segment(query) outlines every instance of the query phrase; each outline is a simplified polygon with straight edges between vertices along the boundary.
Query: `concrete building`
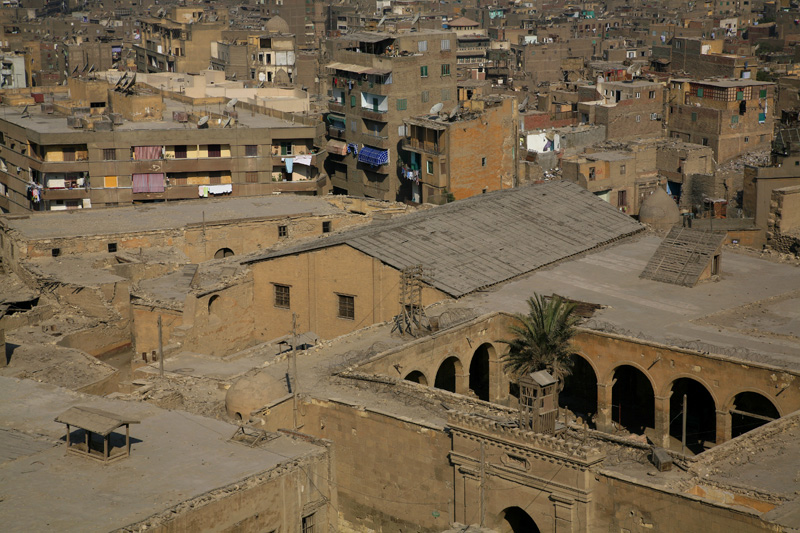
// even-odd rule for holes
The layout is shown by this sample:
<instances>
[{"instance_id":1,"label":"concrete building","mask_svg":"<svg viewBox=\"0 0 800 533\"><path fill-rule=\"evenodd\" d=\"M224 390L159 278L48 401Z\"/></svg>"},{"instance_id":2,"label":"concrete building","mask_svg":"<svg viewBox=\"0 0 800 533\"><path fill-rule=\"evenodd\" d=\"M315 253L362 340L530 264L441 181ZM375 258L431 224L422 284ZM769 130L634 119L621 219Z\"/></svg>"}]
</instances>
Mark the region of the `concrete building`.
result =
<instances>
[{"instance_id":1,"label":"concrete building","mask_svg":"<svg viewBox=\"0 0 800 533\"><path fill-rule=\"evenodd\" d=\"M579 122L605 126L606 139L620 141L662 137L664 133L663 126L663 110L665 90L663 84L646 81L601 81L596 85L582 87L579 91L581 101L577 104ZM598 100L586 101L584 94L588 91L598 95Z\"/></svg>"},{"instance_id":2,"label":"concrete building","mask_svg":"<svg viewBox=\"0 0 800 533\"><path fill-rule=\"evenodd\" d=\"M15 89L27 87L27 78L25 68L25 57L21 55L11 54L3 54L0 58L0 88L5 89Z\"/></svg>"},{"instance_id":3,"label":"concrete building","mask_svg":"<svg viewBox=\"0 0 800 533\"><path fill-rule=\"evenodd\" d=\"M210 194L259 195L280 191L316 194L326 182L317 172L318 154L314 148L316 126L273 117L243 112L234 118L225 97L192 99L185 96L165 97L148 87L132 88L133 93L121 92L103 81L70 78L70 99L56 99L42 106L19 102L20 107L9 109L0 122L2 145L0 149L0 181L6 190L0 201L2 211L16 213L34 211L114 206L134 203L196 198Z\"/></svg>"},{"instance_id":4,"label":"concrete building","mask_svg":"<svg viewBox=\"0 0 800 533\"><path fill-rule=\"evenodd\" d=\"M674 37L665 44L652 46L652 59L664 65L668 65L668 71L675 72L684 72L696 77L723 77L735 79L755 79L758 66L758 59L754 56L746 56L723 53L724 39L702 39L683 37Z\"/></svg>"},{"instance_id":5,"label":"concrete building","mask_svg":"<svg viewBox=\"0 0 800 533\"><path fill-rule=\"evenodd\" d=\"M706 80L674 79L669 82L669 96L668 105L669 113L668 126L669 136L684 141L711 147L718 163L723 163L743 153L769 147L773 137L774 84L749 80Z\"/></svg>"},{"instance_id":6,"label":"concrete building","mask_svg":"<svg viewBox=\"0 0 800 533\"><path fill-rule=\"evenodd\" d=\"M518 127L518 111L516 98L487 96L463 102L451 116L431 118L425 115L404 120L407 136L401 145L405 153L402 164L402 177L412 181L412 201L422 203L443 203L452 199L461 199L491 191L513 188L516 184L516 139Z\"/></svg>"},{"instance_id":7,"label":"concrete building","mask_svg":"<svg viewBox=\"0 0 800 533\"><path fill-rule=\"evenodd\" d=\"M211 62L214 69L224 71L227 78L243 81L250 80L261 86L290 85L294 82L296 55L296 45L294 36L277 32L250 36L245 39L238 39L211 43Z\"/></svg>"},{"instance_id":8,"label":"concrete building","mask_svg":"<svg viewBox=\"0 0 800 533\"><path fill-rule=\"evenodd\" d=\"M172 6L167 13L163 7L161 11L164 18L142 18L138 42L132 45L136 55L136 69L143 73L160 72L183 72L196 73L209 68L211 57L211 43L221 40L223 30L228 27L227 21L219 20L217 14L212 17L201 8L193 7Z\"/></svg>"},{"instance_id":9,"label":"concrete building","mask_svg":"<svg viewBox=\"0 0 800 533\"><path fill-rule=\"evenodd\" d=\"M412 33L372 33L352 34L333 41L332 62L326 66L331 73L331 99L328 105L328 138L331 142L326 167L335 193L355 195L388 200L413 200L412 182L400 177L399 167L401 143L405 136L403 118L448 109L457 103L455 65L455 36L453 32L426 30Z\"/></svg>"}]
</instances>

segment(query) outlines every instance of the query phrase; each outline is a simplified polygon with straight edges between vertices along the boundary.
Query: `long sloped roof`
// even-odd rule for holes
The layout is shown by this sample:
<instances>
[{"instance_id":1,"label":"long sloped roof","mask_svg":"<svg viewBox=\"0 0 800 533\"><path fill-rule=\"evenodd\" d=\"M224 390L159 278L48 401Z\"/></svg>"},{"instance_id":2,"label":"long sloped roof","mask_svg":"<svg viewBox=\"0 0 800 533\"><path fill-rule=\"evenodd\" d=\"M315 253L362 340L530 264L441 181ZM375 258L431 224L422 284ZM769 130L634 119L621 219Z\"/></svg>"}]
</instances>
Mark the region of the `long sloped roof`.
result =
<instances>
[{"instance_id":1,"label":"long sloped roof","mask_svg":"<svg viewBox=\"0 0 800 533\"><path fill-rule=\"evenodd\" d=\"M725 233L713 233L701 230L674 226L659 246L641 274L641 278L684 286L693 287L698 281L701 275L725 239Z\"/></svg>"},{"instance_id":2,"label":"long sloped roof","mask_svg":"<svg viewBox=\"0 0 800 533\"><path fill-rule=\"evenodd\" d=\"M531 186L485 194L387 221L351 230L325 238L267 253L243 262L252 263L337 245L345 244L398 269L421 264L430 285L454 297L459 297L474 291L509 279L641 230L643 226L586 190L570 182L556 181Z\"/></svg>"}]
</instances>

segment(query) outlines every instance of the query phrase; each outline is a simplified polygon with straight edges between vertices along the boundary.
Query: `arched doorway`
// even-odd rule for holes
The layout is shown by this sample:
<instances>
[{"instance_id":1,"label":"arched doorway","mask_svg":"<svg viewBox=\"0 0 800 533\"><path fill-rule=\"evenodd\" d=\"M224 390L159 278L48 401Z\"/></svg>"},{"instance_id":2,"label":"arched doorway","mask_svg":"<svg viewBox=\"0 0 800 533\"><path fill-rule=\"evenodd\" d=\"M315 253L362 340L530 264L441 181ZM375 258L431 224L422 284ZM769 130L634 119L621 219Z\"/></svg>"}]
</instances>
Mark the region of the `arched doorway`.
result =
<instances>
[{"instance_id":1,"label":"arched doorway","mask_svg":"<svg viewBox=\"0 0 800 533\"><path fill-rule=\"evenodd\" d=\"M470 364L469 373L469 388L476 394L478 398L485 401L489 401L490 395L489 365L490 357L495 348L489 343L483 343L474 353Z\"/></svg>"},{"instance_id":2,"label":"arched doorway","mask_svg":"<svg viewBox=\"0 0 800 533\"><path fill-rule=\"evenodd\" d=\"M209 315L215 316L219 314L221 304L219 295L214 295L209 298L208 305L208 309Z\"/></svg>"},{"instance_id":3,"label":"arched doorway","mask_svg":"<svg viewBox=\"0 0 800 533\"><path fill-rule=\"evenodd\" d=\"M220 248L214 255L214 259L219 259L229 257L234 255L234 251L229 248Z\"/></svg>"},{"instance_id":4,"label":"arched doorway","mask_svg":"<svg viewBox=\"0 0 800 533\"><path fill-rule=\"evenodd\" d=\"M734 399L732 408L730 409L731 417L732 438L757 428L771 421L780 417L778 410L768 398L758 393L752 392L743 392L736 395Z\"/></svg>"},{"instance_id":5,"label":"arched doorway","mask_svg":"<svg viewBox=\"0 0 800 533\"><path fill-rule=\"evenodd\" d=\"M423 373L415 370L409 373L404 379L410 381L423 385L428 385L427 379Z\"/></svg>"},{"instance_id":6,"label":"arched doorway","mask_svg":"<svg viewBox=\"0 0 800 533\"><path fill-rule=\"evenodd\" d=\"M701 453L707 448L709 443L716 443L716 409L713 397L703 384L691 378L679 378L673 382L670 400L670 436L681 442L683 429L683 399L686 395L687 401L686 443L689 450L696 454Z\"/></svg>"},{"instance_id":7,"label":"arched doorway","mask_svg":"<svg viewBox=\"0 0 800 533\"><path fill-rule=\"evenodd\" d=\"M622 365L614 370L614 378L615 382L612 389L612 420L633 433L644 434L647 428L654 428L655 395L650 381L644 373L636 367L628 365Z\"/></svg>"},{"instance_id":8,"label":"arched doorway","mask_svg":"<svg viewBox=\"0 0 800 533\"><path fill-rule=\"evenodd\" d=\"M500 526L498 530L501 533L539 533L539 529L534 520L522 509L518 507L509 507L500 513Z\"/></svg>"},{"instance_id":9,"label":"arched doorway","mask_svg":"<svg viewBox=\"0 0 800 533\"><path fill-rule=\"evenodd\" d=\"M441 363L435 378L434 387L452 392L456 392L456 376L461 373L462 365L458 358L451 356Z\"/></svg>"},{"instance_id":10,"label":"arched doorway","mask_svg":"<svg viewBox=\"0 0 800 533\"><path fill-rule=\"evenodd\" d=\"M592 417L597 413L597 377L595 371L586 359L579 355L573 354L573 360L572 373L564 379L564 387L559 396L559 406L570 410L591 424Z\"/></svg>"}]
</instances>

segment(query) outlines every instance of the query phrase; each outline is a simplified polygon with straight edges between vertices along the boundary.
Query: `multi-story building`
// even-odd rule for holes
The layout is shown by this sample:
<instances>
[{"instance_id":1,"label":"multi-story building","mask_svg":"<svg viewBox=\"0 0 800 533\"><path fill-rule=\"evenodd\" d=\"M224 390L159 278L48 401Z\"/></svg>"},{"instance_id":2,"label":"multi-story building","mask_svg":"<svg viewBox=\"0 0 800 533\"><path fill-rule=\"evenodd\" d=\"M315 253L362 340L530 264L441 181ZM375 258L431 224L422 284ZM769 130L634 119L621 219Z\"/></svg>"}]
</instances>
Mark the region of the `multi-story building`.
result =
<instances>
[{"instance_id":1,"label":"multi-story building","mask_svg":"<svg viewBox=\"0 0 800 533\"><path fill-rule=\"evenodd\" d=\"M684 72L696 77L727 77L735 79L755 79L758 66L758 59L753 56L723 53L724 39L706 39L679 37L674 37L663 45L653 45L652 50L652 58L666 67L664 70L672 72Z\"/></svg>"},{"instance_id":2,"label":"multi-story building","mask_svg":"<svg viewBox=\"0 0 800 533\"><path fill-rule=\"evenodd\" d=\"M212 43L212 53L211 62L213 69L225 71L227 77L241 81L250 80L262 85L285 84L294 83L296 56L295 36L279 33L267 33L249 36L245 39L237 39Z\"/></svg>"},{"instance_id":3,"label":"multi-story building","mask_svg":"<svg viewBox=\"0 0 800 533\"><path fill-rule=\"evenodd\" d=\"M463 111L450 116L432 118L424 116L405 119L407 138L403 141L402 176L411 182L412 200L417 202L443 203L449 200L461 199L491 191L515 187L516 165L516 141L518 129L518 110L515 97L493 95L463 102Z\"/></svg>"},{"instance_id":4,"label":"multi-story building","mask_svg":"<svg viewBox=\"0 0 800 533\"><path fill-rule=\"evenodd\" d=\"M285 20L289 29L288 33L295 34L298 48L305 50L313 49L318 46L318 39L325 34L327 7L322 0L260 0L259 4L262 19L269 19L278 16Z\"/></svg>"},{"instance_id":5,"label":"multi-story building","mask_svg":"<svg viewBox=\"0 0 800 533\"><path fill-rule=\"evenodd\" d=\"M70 97L35 106L32 98L26 110L21 106L6 109L0 122L0 210L11 213L125 205L133 203L168 201L220 195L251 196L285 192L316 195L328 181L317 173L318 155L313 149L316 127L313 121L298 116L294 122L257 113L259 106L252 106L251 112L241 112L246 103L239 103L235 112L225 105L226 98L203 98L221 112L211 112L208 105L193 107L191 98L185 95L179 101L164 97L145 87L132 94L120 92L104 82L70 78Z\"/></svg>"},{"instance_id":6,"label":"multi-story building","mask_svg":"<svg viewBox=\"0 0 800 533\"><path fill-rule=\"evenodd\" d=\"M403 34L373 33L354 34L333 41L332 62L327 67L331 72L331 98L327 117L329 145L327 167L335 192L389 200L409 200L413 198L412 181L402 178L399 167L401 142L405 137L405 126L403 121L406 117L450 111L457 103L455 67L455 33L446 31L426 30Z\"/></svg>"},{"instance_id":7,"label":"multi-story building","mask_svg":"<svg viewBox=\"0 0 800 533\"><path fill-rule=\"evenodd\" d=\"M136 56L136 67L138 71L147 73L158 72L191 72L196 73L209 68L211 59L211 43L221 40L223 31L228 27L227 23L219 20L209 21L202 8L172 6L165 18L142 18L138 42L133 45Z\"/></svg>"},{"instance_id":8,"label":"multi-story building","mask_svg":"<svg viewBox=\"0 0 800 533\"><path fill-rule=\"evenodd\" d=\"M773 138L774 83L751 80L710 80L672 79L669 84L668 126L669 136L686 141L711 147L719 164L749 151L768 148Z\"/></svg>"},{"instance_id":9,"label":"multi-story building","mask_svg":"<svg viewBox=\"0 0 800 533\"><path fill-rule=\"evenodd\" d=\"M24 56L15 54L4 54L0 56L0 88L5 89L14 89L27 87L27 83L25 69L25 60Z\"/></svg>"},{"instance_id":10,"label":"multi-story building","mask_svg":"<svg viewBox=\"0 0 800 533\"><path fill-rule=\"evenodd\" d=\"M596 92L598 99L593 101L582 101L577 104L581 122L605 126L607 140L630 140L663 136L662 117L664 101L664 84L647 81L604 81L591 86L584 86L579 90L579 94ZM584 96L580 100L587 100Z\"/></svg>"}]
</instances>

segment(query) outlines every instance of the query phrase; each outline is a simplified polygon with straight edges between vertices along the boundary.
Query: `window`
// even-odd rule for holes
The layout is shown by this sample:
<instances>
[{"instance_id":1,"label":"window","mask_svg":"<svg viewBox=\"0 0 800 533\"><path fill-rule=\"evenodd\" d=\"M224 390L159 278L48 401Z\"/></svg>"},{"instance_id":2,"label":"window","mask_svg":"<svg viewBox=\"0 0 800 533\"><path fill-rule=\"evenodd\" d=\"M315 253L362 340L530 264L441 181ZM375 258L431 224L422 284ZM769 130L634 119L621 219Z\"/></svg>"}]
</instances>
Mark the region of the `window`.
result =
<instances>
[{"instance_id":1,"label":"window","mask_svg":"<svg viewBox=\"0 0 800 533\"><path fill-rule=\"evenodd\" d=\"M116 253L117 251L117 243L108 243L107 245L107 249L109 253Z\"/></svg>"},{"instance_id":2,"label":"window","mask_svg":"<svg viewBox=\"0 0 800 533\"><path fill-rule=\"evenodd\" d=\"M284 308L290 308L290 286L274 284L274 306Z\"/></svg>"},{"instance_id":3,"label":"window","mask_svg":"<svg viewBox=\"0 0 800 533\"><path fill-rule=\"evenodd\" d=\"M737 101L741 101L744 100L744 95L743 91L737 91L736 94L736 99Z\"/></svg>"},{"instance_id":4,"label":"window","mask_svg":"<svg viewBox=\"0 0 800 533\"><path fill-rule=\"evenodd\" d=\"M759 91L759 98L766 98L767 96L767 90L765 89L763 89Z\"/></svg>"},{"instance_id":5,"label":"window","mask_svg":"<svg viewBox=\"0 0 800 533\"><path fill-rule=\"evenodd\" d=\"M288 237L288 227L285 225L282 225L278 226L278 234L279 238L283 238Z\"/></svg>"},{"instance_id":6,"label":"window","mask_svg":"<svg viewBox=\"0 0 800 533\"><path fill-rule=\"evenodd\" d=\"M104 179L104 187L107 188L116 188L118 184L117 176L105 176Z\"/></svg>"},{"instance_id":7,"label":"window","mask_svg":"<svg viewBox=\"0 0 800 533\"><path fill-rule=\"evenodd\" d=\"M293 149L291 141L282 141L281 144L281 155L292 155L293 153Z\"/></svg>"},{"instance_id":8,"label":"window","mask_svg":"<svg viewBox=\"0 0 800 533\"><path fill-rule=\"evenodd\" d=\"M356 97L355 95L351 95L350 98L350 106L351 108L356 106Z\"/></svg>"},{"instance_id":9,"label":"window","mask_svg":"<svg viewBox=\"0 0 800 533\"><path fill-rule=\"evenodd\" d=\"M355 318L354 307L354 296L344 295L338 294L338 317L340 318L352 320Z\"/></svg>"},{"instance_id":10,"label":"window","mask_svg":"<svg viewBox=\"0 0 800 533\"><path fill-rule=\"evenodd\" d=\"M638 124L641 120L641 115L636 115L635 120Z\"/></svg>"},{"instance_id":11,"label":"window","mask_svg":"<svg viewBox=\"0 0 800 533\"><path fill-rule=\"evenodd\" d=\"M246 172L245 175L245 179L246 183L258 183L258 172Z\"/></svg>"},{"instance_id":12,"label":"window","mask_svg":"<svg viewBox=\"0 0 800 533\"><path fill-rule=\"evenodd\" d=\"M627 191L625 190L622 190L618 191L618 201L617 203L618 207L627 207Z\"/></svg>"},{"instance_id":13,"label":"window","mask_svg":"<svg viewBox=\"0 0 800 533\"><path fill-rule=\"evenodd\" d=\"M426 169L428 174L433 174L434 170L434 166L433 161L428 160L426 163Z\"/></svg>"},{"instance_id":14,"label":"window","mask_svg":"<svg viewBox=\"0 0 800 533\"><path fill-rule=\"evenodd\" d=\"M428 67L426 66L420 66L420 76L424 78L427 77L428 77Z\"/></svg>"},{"instance_id":15,"label":"window","mask_svg":"<svg viewBox=\"0 0 800 533\"><path fill-rule=\"evenodd\" d=\"M691 120L692 122L696 122L698 116L696 112L692 112L691 116Z\"/></svg>"},{"instance_id":16,"label":"window","mask_svg":"<svg viewBox=\"0 0 800 533\"><path fill-rule=\"evenodd\" d=\"M256 145L246 145L245 148L245 156L248 157L256 157L258 154L258 146Z\"/></svg>"},{"instance_id":17,"label":"window","mask_svg":"<svg viewBox=\"0 0 800 533\"><path fill-rule=\"evenodd\" d=\"M619 174L621 175L625 175L626 173L626 165L622 164L624 165L620 165L619 170Z\"/></svg>"},{"instance_id":18,"label":"window","mask_svg":"<svg viewBox=\"0 0 800 533\"><path fill-rule=\"evenodd\" d=\"M450 64L442 64L441 67L441 76L449 76L451 75Z\"/></svg>"},{"instance_id":19,"label":"window","mask_svg":"<svg viewBox=\"0 0 800 533\"><path fill-rule=\"evenodd\" d=\"M103 159L106 161L112 161L116 159L116 149L112 148L108 149L103 149Z\"/></svg>"},{"instance_id":20,"label":"window","mask_svg":"<svg viewBox=\"0 0 800 533\"><path fill-rule=\"evenodd\" d=\"M702 87L697 89L697 96L699 97L703 97L704 93L704 89Z\"/></svg>"},{"instance_id":21,"label":"window","mask_svg":"<svg viewBox=\"0 0 800 533\"><path fill-rule=\"evenodd\" d=\"M302 533L320 533L315 527L315 514L312 514L302 518Z\"/></svg>"},{"instance_id":22,"label":"window","mask_svg":"<svg viewBox=\"0 0 800 533\"><path fill-rule=\"evenodd\" d=\"M407 108L407 100L404 98L398 98L396 101L396 107L398 111L406 110Z\"/></svg>"},{"instance_id":23,"label":"window","mask_svg":"<svg viewBox=\"0 0 800 533\"><path fill-rule=\"evenodd\" d=\"M486 167L487 162L487 158L486 157L482 157L481 161L481 165L482 167Z\"/></svg>"},{"instance_id":24,"label":"window","mask_svg":"<svg viewBox=\"0 0 800 533\"><path fill-rule=\"evenodd\" d=\"M450 40L448 39L445 39L441 40L441 50L444 51L449 51L450 49Z\"/></svg>"},{"instance_id":25,"label":"window","mask_svg":"<svg viewBox=\"0 0 800 533\"><path fill-rule=\"evenodd\" d=\"M749 143L749 138L750 137L746 136L744 138L744 143Z\"/></svg>"},{"instance_id":26,"label":"window","mask_svg":"<svg viewBox=\"0 0 800 533\"><path fill-rule=\"evenodd\" d=\"M737 124L738 124L739 118L739 116L737 115L732 115L730 121L732 125Z\"/></svg>"},{"instance_id":27,"label":"window","mask_svg":"<svg viewBox=\"0 0 800 533\"><path fill-rule=\"evenodd\" d=\"M641 95L640 91L635 93L635 98L640 99Z\"/></svg>"},{"instance_id":28,"label":"window","mask_svg":"<svg viewBox=\"0 0 800 533\"><path fill-rule=\"evenodd\" d=\"M595 172L595 167L589 167L589 180L594 180L596 175Z\"/></svg>"},{"instance_id":29,"label":"window","mask_svg":"<svg viewBox=\"0 0 800 533\"><path fill-rule=\"evenodd\" d=\"M71 162L76 161L76 152L74 148L64 148L62 154L63 152L63 161L67 162Z\"/></svg>"},{"instance_id":30,"label":"window","mask_svg":"<svg viewBox=\"0 0 800 533\"><path fill-rule=\"evenodd\" d=\"M423 52L427 51L427 40L420 40L422 41L418 41L418 52Z\"/></svg>"},{"instance_id":31,"label":"window","mask_svg":"<svg viewBox=\"0 0 800 533\"><path fill-rule=\"evenodd\" d=\"M187 146L185 145L179 145L175 146L175 158L178 159L183 159L187 158Z\"/></svg>"},{"instance_id":32,"label":"window","mask_svg":"<svg viewBox=\"0 0 800 533\"><path fill-rule=\"evenodd\" d=\"M212 158L216 158L221 157L221 146L219 145L208 145L208 157Z\"/></svg>"},{"instance_id":33,"label":"window","mask_svg":"<svg viewBox=\"0 0 800 533\"><path fill-rule=\"evenodd\" d=\"M59 257L61 252L60 248L54 248L52 249L51 250L51 256L54 257Z\"/></svg>"},{"instance_id":34,"label":"window","mask_svg":"<svg viewBox=\"0 0 800 533\"><path fill-rule=\"evenodd\" d=\"M331 221L323 221L322 224L322 232L325 233L330 233L331 231Z\"/></svg>"},{"instance_id":35,"label":"window","mask_svg":"<svg viewBox=\"0 0 800 533\"><path fill-rule=\"evenodd\" d=\"M708 146L708 138L702 138L701 144L704 146Z\"/></svg>"},{"instance_id":36,"label":"window","mask_svg":"<svg viewBox=\"0 0 800 533\"><path fill-rule=\"evenodd\" d=\"M443 89L445 88L441 89L441 99L444 103L444 101L449 101L450 99L450 89Z\"/></svg>"},{"instance_id":37,"label":"window","mask_svg":"<svg viewBox=\"0 0 800 533\"><path fill-rule=\"evenodd\" d=\"M422 91L421 96L421 100L424 104L425 103L429 101L429 91Z\"/></svg>"},{"instance_id":38,"label":"window","mask_svg":"<svg viewBox=\"0 0 800 533\"><path fill-rule=\"evenodd\" d=\"M655 91L649 91L649 96L648 94L649 99L654 99L655 97Z\"/></svg>"}]
</instances>

